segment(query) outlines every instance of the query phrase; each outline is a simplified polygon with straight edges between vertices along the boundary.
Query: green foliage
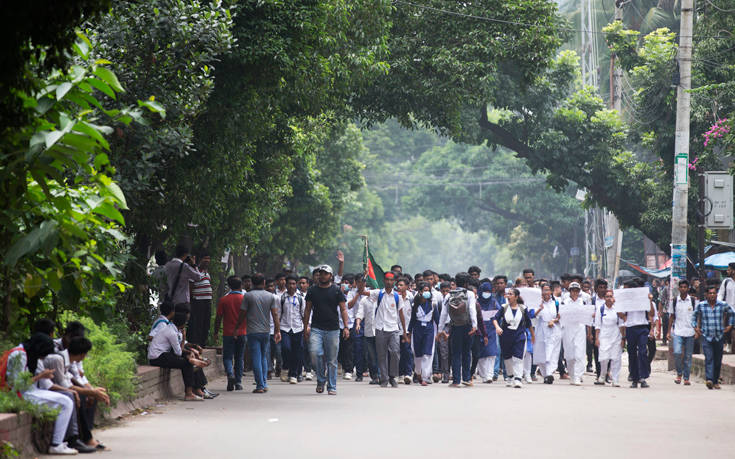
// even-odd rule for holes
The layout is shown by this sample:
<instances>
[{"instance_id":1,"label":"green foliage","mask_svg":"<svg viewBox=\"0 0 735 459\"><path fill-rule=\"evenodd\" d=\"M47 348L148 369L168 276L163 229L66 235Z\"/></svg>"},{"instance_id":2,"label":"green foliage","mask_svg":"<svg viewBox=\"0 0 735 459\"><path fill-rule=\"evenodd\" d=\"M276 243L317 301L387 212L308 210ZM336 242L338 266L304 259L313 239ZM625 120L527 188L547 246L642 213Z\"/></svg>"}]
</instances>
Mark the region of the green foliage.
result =
<instances>
[{"instance_id":1,"label":"green foliage","mask_svg":"<svg viewBox=\"0 0 735 459\"><path fill-rule=\"evenodd\" d=\"M104 324L99 324L87 317L76 317L72 315L66 315L67 320L80 320L87 330L86 336L92 343L92 347L84 362L85 374L92 385L106 387L113 406L122 400L130 399L135 395L136 387L136 368L135 353L126 350L126 344L122 341L124 337L115 332L114 328ZM117 332L126 333L125 326Z\"/></svg>"},{"instance_id":2,"label":"green foliage","mask_svg":"<svg viewBox=\"0 0 735 459\"><path fill-rule=\"evenodd\" d=\"M31 414L35 421L40 422L49 422L55 420L59 412L59 408L53 408L44 404L35 404L20 397L14 392L0 391L0 413L18 413L25 412Z\"/></svg>"},{"instance_id":3,"label":"green foliage","mask_svg":"<svg viewBox=\"0 0 735 459\"><path fill-rule=\"evenodd\" d=\"M7 332L11 321L22 336L23 326L36 315L50 311L48 300L52 299L54 310L87 306L86 313L98 315L103 314L86 300L92 295L125 288L118 280L120 262L125 260L120 251L127 239L121 231L124 221L121 211L128 208L122 189L109 177L114 172L109 159L110 145L105 137L113 128L100 124L105 121L124 125L142 118L142 109L132 107L105 109L101 104L100 92L112 98L123 90L108 67L110 61L90 59L91 42L80 33L75 48L78 63L65 70L55 70L47 79L33 83L40 90L27 94L19 92L32 119L31 123L1 138L3 166L0 170L0 220L2 224L0 250L5 256L0 274L4 311L1 328Z\"/></svg>"}]
</instances>

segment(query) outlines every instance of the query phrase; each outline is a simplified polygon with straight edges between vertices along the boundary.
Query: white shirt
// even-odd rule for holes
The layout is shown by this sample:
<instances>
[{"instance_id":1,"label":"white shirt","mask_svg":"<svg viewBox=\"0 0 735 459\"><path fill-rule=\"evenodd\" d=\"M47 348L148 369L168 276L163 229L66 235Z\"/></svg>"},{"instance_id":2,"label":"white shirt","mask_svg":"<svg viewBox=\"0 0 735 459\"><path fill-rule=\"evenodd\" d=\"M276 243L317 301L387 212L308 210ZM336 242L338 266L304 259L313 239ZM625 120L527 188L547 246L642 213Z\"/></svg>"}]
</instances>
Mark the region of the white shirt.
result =
<instances>
[{"instance_id":1,"label":"white shirt","mask_svg":"<svg viewBox=\"0 0 735 459\"><path fill-rule=\"evenodd\" d=\"M174 324L170 324L158 331L149 344L148 353L148 359L151 360L158 358L163 353L171 351L175 354L180 356L182 353L178 329Z\"/></svg>"},{"instance_id":2,"label":"white shirt","mask_svg":"<svg viewBox=\"0 0 735 459\"><path fill-rule=\"evenodd\" d=\"M353 329L358 305L361 300L359 299L356 301L352 308L349 307L349 303L357 294L357 289L351 289L346 295L346 307L348 318L348 329ZM340 329L345 328L340 312L339 317L339 323Z\"/></svg>"},{"instance_id":3,"label":"white shirt","mask_svg":"<svg viewBox=\"0 0 735 459\"><path fill-rule=\"evenodd\" d=\"M411 291L406 293L406 298L404 299L399 293L399 300L400 306L399 310L402 312L405 323L406 328L405 332L407 333L408 331L407 329L411 318L414 295Z\"/></svg>"},{"instance_id":4,"label":"white shirt","mask_svg":"<svg viewBox=\"0 0 735 459\"><path fill-rule=\"evenodd\" d=\"M476 300L476 296L474 292L470 290L467 290L468 304L467 306L470 318L470 321L473 328L477 328ZM448 310L449 308L448 302L450 295L448 294L444 299L439 324L438 331L446 331L446 326L450 323Z\"/></svg>"},{"instance_id":5,"label":"white shirt","mask_svg":"<svg viewBox=\"0 0 735 459\"><path fill-rule=\"evenodd\" d=\"M401 330L398 312L398 306L394 296L399 294L394 290L390 292L386 292L382 289L378 290L370 290L370 299L376 303L376 309L374 325L375 330L381 330L385 332L392 332ZM382 303L378 305L378 298L383 291Z\"/></svg>"},{"instance_id":6,"label":"white shirt","mask_svg":"<svg viewBox=\"0 0 735 459\"><path fill-rule=\"evenodd\" d=\"M275 334L275 326L272 314L269 314L270 326L269 332L271 336ZM281 300L280 296L274 293L273 295L275 299L275 305L279 306L280 304L280 300ZM280 307L276 307L277 314L280 314ZM280 320L280 315L279 317L279 322Z\"/></svg>"},{"instance_id":7,"label":"white shirt","mask_svg":"<svg viewBox=\"0 0 735 459\"><path fill-rule=\"evenodd\" d=\"M647 316L647 311L628 311L625 323L626 328L642 325L648 325L649 323Z\"/></svg>"},{"instance_id":8,"label":"white shirt","mask_svg":"<svg viewBox=\"0 0 735 459\"><path fill-rule=\"evenodd\" d=\"M363 328L365 337L375 337L375 329L374 322L376 302L372 300L370 296L363 296L357 303L356 319L360 319L362 328Z\"/></svg>"},{"instance_id":9,"label":"white shirt","mask_svg":"<svg viewBox=\"0 0 735 459\"><path fill-rule=\"evenodd\" d=\"M726 278L721 285L718 293L717 300L727 303L731 308L735 309L735 281L732 280L732 278Z\"/></svg>"},{"instance_id":10,"label":"white shirt","mask_svg":"<svg viewBox=\"0 0 735 459\"><path fill-rule=\"evenodd\" d=\"M88 379L86 377L83 366L83 361L76 362L71 362L69 370L73 378L77 383L82 385L86 385L90 384Z\"/></svg>"},{"instance_id":11,"label":"white shirt","mask_svg":"<svg viewBox=\"0 0 735 459\"><path fill-rule=\"evenodd\" d=\"M544 301L542 300L543 310L536 316L542 326L547 327L543 330L548 330L548 323L552 320L556 319L558 313L558 309L556 304L556 300L552 297L549 301ZM552 328L560 329L557 323Z\"/></svg>"},{"instance_id":12,"label":"white shirt","mask_svg":"<svg viewBox=\"0 0 735 459\"><path fill-rule=\"evenodd\" d=\"M153 337L164 327L170 324L170 321L165 316L161 315L154 321L154 323L149 333L149 337Z\"/></svg>"},{"instance_id":13,"label":"white shirt","mask_svg":"<svg viewBox=\"0 0 735 459\"><path fill-rule=\"evenodd\" d=\"M675 321L673 325L673 334L677 336L686 337L690 337L695 335L695 330L691 325L691 321L694 310L691 297L687 295L683 300L680 295L677 295L674 301L674 305ZM735 282L730 282L734 284Z\"/></svg>"},{"instance_id":14,"label":"white shirt","mask_svg":"<svg viewBox=\"0 0 735 459\"><path fill-rule=\"evenodd\" d=\"M303 331L304 328L303 319L306 300L297 293L290 297L286 291L281 297L278 303L278 307L280 316L280 330L287 332L299 333Z\"/></svg>"}]
</instances>

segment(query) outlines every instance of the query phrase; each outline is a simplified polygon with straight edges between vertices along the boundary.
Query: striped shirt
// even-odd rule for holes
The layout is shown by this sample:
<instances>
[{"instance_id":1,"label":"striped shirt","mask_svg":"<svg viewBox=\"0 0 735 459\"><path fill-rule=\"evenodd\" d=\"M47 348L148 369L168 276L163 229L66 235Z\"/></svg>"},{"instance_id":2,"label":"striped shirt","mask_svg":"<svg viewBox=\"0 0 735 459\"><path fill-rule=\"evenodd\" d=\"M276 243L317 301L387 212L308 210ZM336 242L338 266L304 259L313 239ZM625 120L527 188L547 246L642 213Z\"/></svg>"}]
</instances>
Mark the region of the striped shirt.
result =
<instances>
[{"instance_id":1,"label":"striped shirt","mask_svg":"<svg viewBox=\"0 0 735 459\"><path fill-rule=\"evenodd\" d=\"M202 279L198 281L193 282L192 294L194 300L211 300L213 291L212 288L209 273L207 272L202 272Z\"/></svg>"}]
</instances>

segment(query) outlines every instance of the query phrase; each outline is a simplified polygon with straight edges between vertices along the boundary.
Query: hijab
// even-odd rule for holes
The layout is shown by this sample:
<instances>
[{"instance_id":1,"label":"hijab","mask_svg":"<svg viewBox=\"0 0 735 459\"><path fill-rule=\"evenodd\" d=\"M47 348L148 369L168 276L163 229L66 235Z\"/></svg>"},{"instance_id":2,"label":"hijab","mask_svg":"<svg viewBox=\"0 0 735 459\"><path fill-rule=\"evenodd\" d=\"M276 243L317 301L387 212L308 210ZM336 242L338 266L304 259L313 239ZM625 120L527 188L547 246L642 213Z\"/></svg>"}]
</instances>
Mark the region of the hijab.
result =
<instances>
[{"instance_id":1,"label":"hijab","mask_svg":"<svg viewBox=\"0 0 735 459\"><path fill-rule=\"evenodd\" d=\"M483 282L478 289L478 293L477 300L482 308L487 308L491 305L494 300L492 293L493 289L492 284L488 282ZM490 298L484 298L482 295L483 292L487 292L491 293Z\"/></svg>"}]
</instances>

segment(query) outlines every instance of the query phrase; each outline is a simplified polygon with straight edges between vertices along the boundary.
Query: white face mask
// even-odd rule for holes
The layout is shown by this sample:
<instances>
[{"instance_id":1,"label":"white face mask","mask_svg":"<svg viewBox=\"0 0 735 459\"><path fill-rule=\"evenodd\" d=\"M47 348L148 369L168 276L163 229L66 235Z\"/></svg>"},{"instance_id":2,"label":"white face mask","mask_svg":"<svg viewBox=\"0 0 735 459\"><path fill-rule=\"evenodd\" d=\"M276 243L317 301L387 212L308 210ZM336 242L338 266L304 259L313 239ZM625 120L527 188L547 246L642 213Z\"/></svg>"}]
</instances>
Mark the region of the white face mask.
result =
<instances>
[{"instance_id":1,"label":"white face mask","mask_svg":"<svg viewBox=\"0 0 735 459\"><path fill-rule=\"evenodd\" d=\"M492 296L491 292L482 292L482 297L486 299L488 299Z\"/></svg>"}]
</instances>

